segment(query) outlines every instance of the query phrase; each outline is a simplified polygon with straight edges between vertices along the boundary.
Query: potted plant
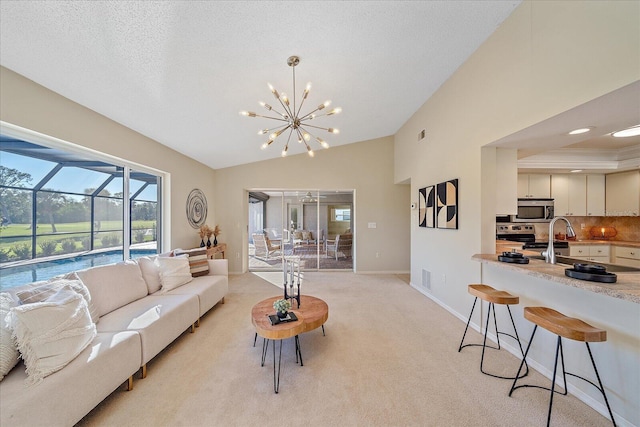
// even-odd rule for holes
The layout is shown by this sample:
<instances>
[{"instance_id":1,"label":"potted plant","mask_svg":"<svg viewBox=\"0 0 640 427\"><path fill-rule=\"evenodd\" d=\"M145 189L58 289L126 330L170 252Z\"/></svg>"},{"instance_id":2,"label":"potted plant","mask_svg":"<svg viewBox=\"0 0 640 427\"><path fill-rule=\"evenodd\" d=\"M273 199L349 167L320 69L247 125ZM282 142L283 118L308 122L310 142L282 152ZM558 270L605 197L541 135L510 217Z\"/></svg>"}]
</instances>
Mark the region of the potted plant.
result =
<instances>
[{"instance_id":1,"label":"potted plant","mask_svg":"<svg viewBox=\"0 0 640 427\"><path fill-rule=\"evenodd\" d=\"M277 316L280 318L285 318L287 315L288 311L291 307L291 304L289 300L285 299L278 299L273 303L273 307L276 311Z\"/></svg>"}]
</instances>

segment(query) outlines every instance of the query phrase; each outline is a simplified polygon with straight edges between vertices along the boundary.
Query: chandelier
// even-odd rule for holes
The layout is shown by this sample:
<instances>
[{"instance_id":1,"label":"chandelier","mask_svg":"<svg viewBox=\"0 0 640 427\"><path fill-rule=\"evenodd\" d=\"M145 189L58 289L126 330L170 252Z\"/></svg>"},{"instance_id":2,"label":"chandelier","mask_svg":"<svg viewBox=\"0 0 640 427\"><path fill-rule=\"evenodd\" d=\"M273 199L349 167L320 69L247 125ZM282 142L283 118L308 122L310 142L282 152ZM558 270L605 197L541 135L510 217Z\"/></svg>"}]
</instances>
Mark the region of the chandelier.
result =
<instances>
[{"instance_id":1,"label":"chandelier","mask_svg":"<svg viewBox=\"0 0 640 427\"><path fill-rule=\"evenodd\" d=\"M271 84L267 85L282 108L283 113L265 102L259 102L266 110L279 116L268 116L249 111L240 111L241 115L249 117L260 117L275 120L282 123L274 127L262 129L257 134L262 135L269 134L268 140L260 147L264 150L269 146L281 135L288 132L287 141L281 154L285 158L292 137L296 138L298 143L304 143L310 157L314 157L314 153L308 142L313 138L325 149L329 148L329 144L319 137L312 135L309 128L326 131L337 135L340 131L335 128L327 128L309 124L310 121L319 117L337 114L341 112L341 108L335 108L323 114L315 114L331 105L331 101L327 101L317 107L309 113L301 114L302 107L310 92L311 84L308 83L302 95L302 99L299 106L296 105L296 92L295 68L301 60L298 56L290 56L287 61L293 72L293 98L292 102L285 93L279 93Z\"/></svg>"}]
</instances>

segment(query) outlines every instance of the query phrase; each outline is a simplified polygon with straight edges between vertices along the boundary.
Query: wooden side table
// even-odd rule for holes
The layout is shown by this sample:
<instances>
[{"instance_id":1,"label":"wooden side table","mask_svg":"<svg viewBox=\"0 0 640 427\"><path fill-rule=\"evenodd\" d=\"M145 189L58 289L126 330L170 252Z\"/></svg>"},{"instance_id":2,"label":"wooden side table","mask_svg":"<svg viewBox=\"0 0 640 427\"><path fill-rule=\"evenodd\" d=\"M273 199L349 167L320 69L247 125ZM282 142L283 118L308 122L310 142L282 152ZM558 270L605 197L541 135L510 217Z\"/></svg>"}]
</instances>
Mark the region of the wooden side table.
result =
<instances>
[{"instance_id":1,"label":"wooden side table","mask_svg":"<svg viewBox=\"0 0 640 427\"><path fill-rule=\"evenodd\" d=\"M220 243L216 246L212 246L207 248L207 258L212 259L214 259L217 253L221 253L222 255L222 259L226 258L225 257L225 252L227 247L226 243Z\"/></svg>"},{"instance_id":2,"label":"wooden side table","mask_svg":"<svg viewBox=\"0 0 640 427\"><path fill-rule=\"evenodd\" d=\"M254 305L251 312L252 322L256 329L256 334L254 340L254 347L258 335L264 338L263 344L261 366L264 366L269 341L273 341L274 375L274 392L278 393L279 387L282 345L282 340L292 337L295 337L296 363L300 360L300 366L303 366L300 344L298 335L321 327L324 335L324 324L328 318L328 305L321 299L310 296L302 295L300 304L297 308L293 307L290 311L294 312L299 320L272 326L267 316L274 313L273 302L283 297L279 296L266 299ZM276 341L280 341L280 345L276 371Z\"/></svg>"}]
</instances>

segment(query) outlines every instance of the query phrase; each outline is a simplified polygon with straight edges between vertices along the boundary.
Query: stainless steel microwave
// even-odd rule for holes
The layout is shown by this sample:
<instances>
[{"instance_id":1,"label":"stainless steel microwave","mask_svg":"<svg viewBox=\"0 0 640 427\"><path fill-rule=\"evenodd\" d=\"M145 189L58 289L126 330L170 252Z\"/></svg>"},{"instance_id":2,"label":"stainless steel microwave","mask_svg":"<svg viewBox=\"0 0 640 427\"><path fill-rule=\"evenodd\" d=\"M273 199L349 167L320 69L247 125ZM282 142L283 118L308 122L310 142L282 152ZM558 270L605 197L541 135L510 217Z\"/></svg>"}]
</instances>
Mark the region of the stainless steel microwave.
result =
<instances>
[{"instance_id":1,"label":"stainless steel microwave","mask_svg":"<svg viewBox=\"0 0 640 427\"><path fill-rule=\"evenodd\" d=\"M554 199L546 198L519 198L517 204L517 215L511 215L511 222L550 222L554 217Z\"/></svg>"}]
</instances>

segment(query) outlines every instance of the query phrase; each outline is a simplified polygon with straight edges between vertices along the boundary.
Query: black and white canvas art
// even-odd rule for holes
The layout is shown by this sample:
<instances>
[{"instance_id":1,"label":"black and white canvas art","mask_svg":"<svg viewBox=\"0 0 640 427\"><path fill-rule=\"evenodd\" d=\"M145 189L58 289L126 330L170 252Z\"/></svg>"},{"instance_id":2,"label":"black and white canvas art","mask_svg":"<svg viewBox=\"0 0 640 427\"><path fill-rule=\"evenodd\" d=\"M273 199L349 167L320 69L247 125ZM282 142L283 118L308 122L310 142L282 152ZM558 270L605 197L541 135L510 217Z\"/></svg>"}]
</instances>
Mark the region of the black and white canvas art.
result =
<instances>
[{"instance_id":1,"label":"black and white canvas art","mask_svg":"<svg viewBox=\"0 0 640 427\"><path fill-rule=\"evenodd\" d=\"M437 207L436 205L437 228L444 229L458 229L458 179L454 179L437 184Z\"/></svg>"},{"instance_id":2,"label":"black and white canvas art","mask_svg":"<svg viewBox=\"0 0 640 427\"><path fill-rule=\"evenodd\" d=\"M418 223L419 227L434 228L435 226L435 186L429 186L419 189L419 219Z\"/></svg>"}]
</instances>

